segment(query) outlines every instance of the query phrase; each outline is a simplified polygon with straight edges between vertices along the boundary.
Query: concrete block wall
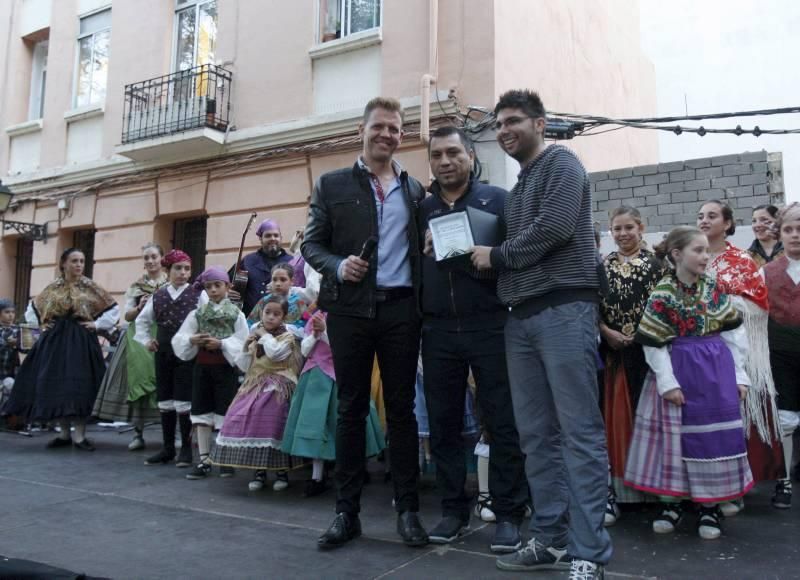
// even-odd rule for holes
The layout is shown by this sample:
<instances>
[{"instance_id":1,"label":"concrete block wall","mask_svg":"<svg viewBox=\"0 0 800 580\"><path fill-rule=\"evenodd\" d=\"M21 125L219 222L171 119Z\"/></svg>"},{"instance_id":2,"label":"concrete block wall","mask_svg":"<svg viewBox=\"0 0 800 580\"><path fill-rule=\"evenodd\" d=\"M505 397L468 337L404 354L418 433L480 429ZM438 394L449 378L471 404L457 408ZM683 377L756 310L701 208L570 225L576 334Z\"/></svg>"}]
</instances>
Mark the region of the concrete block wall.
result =
<instances>
[{"instance_id":1,"label":"concrete block wall","mask_svg":"<svg viewBox=\"0 0 800 580\"><path fill-rule=\"evenodd\" d=\"M703 201L714 199L726 200L732 207L738 224L749 224L753 207L768 203L779 205L785 200L782 173L782 154L760 151L648 165L590 173L594 219L602 231L608 231L608 212L621 204L636 207L646 221L649 231L667 231L677 225L693 225L696 221L696 214Z\"/></svg>"}]
</instances>

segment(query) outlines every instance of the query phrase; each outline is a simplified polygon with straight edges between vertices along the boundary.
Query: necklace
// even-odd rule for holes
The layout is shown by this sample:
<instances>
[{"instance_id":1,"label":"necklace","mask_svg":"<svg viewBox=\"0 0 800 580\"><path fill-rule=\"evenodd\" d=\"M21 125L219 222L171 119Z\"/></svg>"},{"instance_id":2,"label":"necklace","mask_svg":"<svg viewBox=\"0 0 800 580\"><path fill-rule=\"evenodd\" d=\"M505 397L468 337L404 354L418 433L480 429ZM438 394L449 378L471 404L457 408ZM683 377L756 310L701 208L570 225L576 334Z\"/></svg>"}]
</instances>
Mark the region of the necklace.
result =
<instances>
[{"instance_id":1,"label":"necklace","mask_svg":"<svg viewBox=\"0 0 800 580\"><path fill-rule=\"evenodd\" d=\"M628 263L640 255L641 248L637 248L636 250L631 253L627 254L618 249L618 254L622 259L623 263Z\"/></svg>"}]
</instances>

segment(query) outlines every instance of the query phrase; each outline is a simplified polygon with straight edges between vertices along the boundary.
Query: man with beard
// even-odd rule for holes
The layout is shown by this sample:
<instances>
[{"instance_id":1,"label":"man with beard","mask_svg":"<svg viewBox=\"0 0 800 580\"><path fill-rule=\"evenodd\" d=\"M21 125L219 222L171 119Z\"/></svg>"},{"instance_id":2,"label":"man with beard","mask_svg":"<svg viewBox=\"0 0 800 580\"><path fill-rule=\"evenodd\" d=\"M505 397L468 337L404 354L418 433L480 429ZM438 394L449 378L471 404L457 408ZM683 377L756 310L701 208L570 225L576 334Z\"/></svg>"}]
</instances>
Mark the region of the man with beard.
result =
<instances>
[{"instance_id":1,"label":"man with beard","mask_svg":"<svg viewBox=\"0 0 800 580\"><path fill-rule=\"evenodd\" d=\"M464 442L462 436L466 385L470 368L476 381L477 410L491 447L489 466L489 488L497 523L490 548L495 553L514 552L521 546L519 526L524 516L527 493L523 459L515 426L506 366L503 328L508 312L497 296L497 272L492 270L481 272L471 267L443 266L435 261L428 221L451 211L465 211L469 207L497 215L502 221L505 190L478 182L472 171L474 152L471 141L461 129L450 126L437 129L432 133L429 146L429 161L435 180L430 189L433 194L422 202L420 230L425 232L422 303L423 319L422 347L424 387L430 425L431 449L436 467L437 484L442 495L442 520L430 533L431 543L450 543L469 528L470 498L465 492L466 472Z\"/></svg>"},{"instance_id":2,"label":"man with beard","mask_svg":"<svg viewBox=\"0 0 800 580\"><path fill-rule=\"evenodd\" d=\"M268 286L271 281L271 270L277 263L288 263L294 258L281 247L281 232L278 223L271 219L266 219L257 227L256 234L260 241L262 247L257 251L243 257L240 268L248 272L248 281L245 294L242 298L236 290L230 290L228 294L229 299L235 302L243 300L243 313L249 314L258 301L268 292Z\"/></svg>"},{"instance_id":3,"label":"man with beard","mask_svg":"<svg viewBox=\"0 0 800 580\"><path fill-rule=\"evenodd\" d=\"M496 107L496 137L502 149L521 165L518 181L505 200L506 241L496 247L475 247L471 259L478 269L499 268L498 296L510 309L505 329L506 352L513 405L534 506L530 527L532 538L521 550L496 560L499 569L531 571L570 568L570 578L589 580L603 578L603 568L612 554L611 540L604 526L608 467L603 420L599 411L595 356L598 332L599 277L593 229L590 188L587 174L576 154L561 145L545 145L546 112L538 94L527 90L513 90L501 95Z\"/></svg>"},{"instance_id":4,"label":"man with beard","mask_svg":"<svg viewBox=\"0 0 800 580\"><path fill-rule=\"evenodd\" d=\"M420 282L420 238L417 227L418 207L425 195L424 187L407 173L392 157L402 141L403 111L398 100L378 97L367 103L358 131L364 147L354 165L321 175L314 188L301 252L308 264L322 275L319 299L320 308L329 313L327 321L338 391L335 482L337 493L336 516L328 530L318 540L319 549L336 548L361 535L360 498L365 476L366 418L369 411L373 359L377 354L385 403L398 534L407 546L424 546L429 539L418 517L419 501L417 485L419 476L417 423L414 413L415 384L420 332L418 301ZM378 244L370 254L366 242L371 238Z\"/></svg>"}]
</instances>

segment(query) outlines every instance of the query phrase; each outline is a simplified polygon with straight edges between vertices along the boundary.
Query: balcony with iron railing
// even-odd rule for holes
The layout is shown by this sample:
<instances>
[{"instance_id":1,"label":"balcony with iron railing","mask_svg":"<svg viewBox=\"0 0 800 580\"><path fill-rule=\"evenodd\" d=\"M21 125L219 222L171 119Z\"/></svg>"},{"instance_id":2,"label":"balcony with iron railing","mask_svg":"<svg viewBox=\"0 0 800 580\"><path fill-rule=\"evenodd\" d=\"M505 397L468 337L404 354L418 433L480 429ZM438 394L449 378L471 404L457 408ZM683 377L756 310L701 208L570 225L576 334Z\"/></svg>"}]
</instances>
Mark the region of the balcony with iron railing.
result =
<instances>
[{"instance_id":1,"label":"balcony with iron railing","mask_svg":"<svg viewBox=\"0 0 800 580\"><path fill-rule=\"evenodd\" d=\"M232 73L219 66L207 64L182 71L127 85L124 92L123 123L121 145L116 148L116 153L141 161L178 155L183 156L203 155L224 143L224 135L230 126Z\"/></svg>"}]
</instances>

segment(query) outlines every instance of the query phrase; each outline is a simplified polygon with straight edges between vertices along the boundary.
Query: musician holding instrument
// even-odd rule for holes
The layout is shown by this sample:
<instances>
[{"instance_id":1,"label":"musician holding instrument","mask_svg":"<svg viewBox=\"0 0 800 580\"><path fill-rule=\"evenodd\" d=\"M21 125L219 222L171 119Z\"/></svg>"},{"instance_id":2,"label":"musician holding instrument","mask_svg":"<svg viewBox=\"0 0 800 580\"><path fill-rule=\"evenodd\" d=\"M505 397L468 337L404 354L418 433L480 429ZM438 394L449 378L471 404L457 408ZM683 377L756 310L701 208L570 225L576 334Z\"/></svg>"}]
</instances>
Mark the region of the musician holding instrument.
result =
<instances>
[{"instance_id":1,"label":"musician holding instrument","mask_svg":"<svg viewBox=\"0 0 800 580\"><path fill-rule=\"evenodd\" d=\"M234 288L229 291L229 299L234 302L243 303L242 310L247 315L258 302L268 291L268 286L271 280L271 270L277 263L289 263L293 258L281 245L282 240L280 227L276 221L271 219L266 219L261 222L256 231L256 236L260 239L261 246L258 250L241 258L241 249L234 273Z\"/></svg>"}]
</instances>

